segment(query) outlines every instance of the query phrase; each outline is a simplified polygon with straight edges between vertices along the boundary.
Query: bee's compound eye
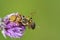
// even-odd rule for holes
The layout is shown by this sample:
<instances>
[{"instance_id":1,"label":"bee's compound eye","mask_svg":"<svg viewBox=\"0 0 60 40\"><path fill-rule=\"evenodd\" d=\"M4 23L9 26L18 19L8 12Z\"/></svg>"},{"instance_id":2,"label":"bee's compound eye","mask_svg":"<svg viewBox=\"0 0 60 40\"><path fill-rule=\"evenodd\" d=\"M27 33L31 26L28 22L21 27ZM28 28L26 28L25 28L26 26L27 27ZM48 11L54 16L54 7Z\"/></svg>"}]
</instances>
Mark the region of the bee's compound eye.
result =
<instances>
[{"instance_id":1,"label":"bee's compound eye","mask_svg":"<svg viewBox=\"0 0 60 40\"><path fill-rule=\"evenodd\" d=\"M31 28L34 29L35 29L36 24L34 22L31 24Z\"/></svg>"}]
</instances>

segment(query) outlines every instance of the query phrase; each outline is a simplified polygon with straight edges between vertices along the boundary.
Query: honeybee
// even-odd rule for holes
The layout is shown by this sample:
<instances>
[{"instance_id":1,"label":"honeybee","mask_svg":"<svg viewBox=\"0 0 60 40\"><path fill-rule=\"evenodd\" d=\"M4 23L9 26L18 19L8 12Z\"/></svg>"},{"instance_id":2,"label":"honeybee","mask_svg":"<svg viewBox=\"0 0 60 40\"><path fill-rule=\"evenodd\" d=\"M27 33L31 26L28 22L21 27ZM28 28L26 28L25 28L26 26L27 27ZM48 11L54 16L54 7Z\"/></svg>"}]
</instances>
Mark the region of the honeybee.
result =
<instances>
[{"instance_id":1,"label":"honeybee","mask_svg":"<svg viewBox=\"0 0 60 40\"><path fill-rule=\"evenodd\" d=\"M25 26L28 26L30 28L35 29L36 24L34 23L36 22L33 22L32 18L27 17L19 14L16 15L18 16L14 15L10 16L10 20L11 22L15 22L19 24L20 23L21 23Z\"/></svg>"},{"instance_id":2,"label":"honeybee","mask_svg":"<svg viewBox=\"0 0 60 40\"><path fill-rule=\"evenodd\" d=\"M28 26L33 29L35 29L35 25L36 26L35 22L32 21L32 18L26 18L24 15L22 18L22 24L26 26Z\"/></svg>"}]
</instances>

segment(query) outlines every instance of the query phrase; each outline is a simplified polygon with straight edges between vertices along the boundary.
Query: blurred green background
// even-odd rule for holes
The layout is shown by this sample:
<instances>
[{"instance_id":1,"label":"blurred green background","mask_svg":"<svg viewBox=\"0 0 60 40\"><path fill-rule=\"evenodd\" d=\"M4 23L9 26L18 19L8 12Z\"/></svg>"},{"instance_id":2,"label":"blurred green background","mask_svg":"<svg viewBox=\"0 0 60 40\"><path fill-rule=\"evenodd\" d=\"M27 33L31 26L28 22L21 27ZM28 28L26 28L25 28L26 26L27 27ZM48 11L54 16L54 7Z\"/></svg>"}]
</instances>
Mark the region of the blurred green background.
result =
<instances>
[{"instance_id":1,"label":"blurred green background","mask_svg":"<svg viewBox=\"0 0 60 40\"><path fill-rule=\"evenodd\" d=\"M1 33L0 31L0 40L56 40L60 40L60 29L59 31L60 27L60 18L59 20L60 16L60 0L0 0L0 17L3 17L10 13L14 12L18 12L23 15L32 17L36 24L36 28L37 29L33 30L27 28L25 32L23 37L18 39L13 39L12 37L12 39L8 37L6 38L8 39L5 39Z\"/></svg>"}]
</instances>

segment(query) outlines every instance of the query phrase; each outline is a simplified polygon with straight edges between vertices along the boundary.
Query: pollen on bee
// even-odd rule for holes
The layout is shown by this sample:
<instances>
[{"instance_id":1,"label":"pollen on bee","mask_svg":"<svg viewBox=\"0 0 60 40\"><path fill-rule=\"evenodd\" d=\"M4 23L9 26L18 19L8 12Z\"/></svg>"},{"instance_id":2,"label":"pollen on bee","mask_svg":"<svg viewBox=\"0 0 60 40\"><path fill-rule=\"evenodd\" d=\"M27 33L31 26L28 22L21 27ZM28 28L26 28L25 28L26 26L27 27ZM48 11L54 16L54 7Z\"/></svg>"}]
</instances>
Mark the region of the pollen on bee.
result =
<instances>
[{"instance_id":1,"label":"pollen on bee","mask_svg":"<svg viewBox=\"0 0 60 40\"><path fill-rule=\"evenodd\" d=\"M13 15L10 17L10 21L15 21L16 20L16 16L14 15Z\"/></svg>"}]
</instances>

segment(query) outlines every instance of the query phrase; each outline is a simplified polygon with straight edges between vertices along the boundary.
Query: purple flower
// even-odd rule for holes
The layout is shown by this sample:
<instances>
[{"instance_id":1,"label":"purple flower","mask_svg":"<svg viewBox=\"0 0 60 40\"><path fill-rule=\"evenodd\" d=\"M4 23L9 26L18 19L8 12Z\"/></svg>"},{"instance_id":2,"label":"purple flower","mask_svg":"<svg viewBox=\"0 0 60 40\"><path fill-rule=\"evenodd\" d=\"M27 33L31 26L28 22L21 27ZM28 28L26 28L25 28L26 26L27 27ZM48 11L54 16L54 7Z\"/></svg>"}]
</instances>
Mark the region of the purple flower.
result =
<instances>
[{"instance_id":1,"label":"purple flower","mask_svg":"<svg viewBox=\"0 0 60 40\"><path fill-rule=\"evenodd\" d=\"M6 35L11 37L12 38L19 38L23 36L25 28L25 26L21 25L16 25L16 23L10 23L6 25L5 32Z\"/></svg>"},{"instance_id":2,"label":"purple flower","mask_svg":"<svg viewBox=\"0 0 60 40\"><path fill-rule=\"evenodd\" d=\"M24 29L19 27L15 27L13 28L7 29L5 32L6 35L12 38L19 38L23 36L24 30ZM23 25L22 27L24 27Z\"/></svg>"},{"instance_id":3,"label":"purple flower","mask_svg":"<svg viewBox=\"0 0 60 40\"><path fill-rule=\"evenodd\" d=\"M4 18L3 21L5 23L4 34L12 38L19 38L23 36L25 30L25 26L21 23L17 24L16 22L11 22L9 21L9 17L8 16ZM11 16L11 15L10 14L10 16Z\"/></svg>"}]
</instances>

